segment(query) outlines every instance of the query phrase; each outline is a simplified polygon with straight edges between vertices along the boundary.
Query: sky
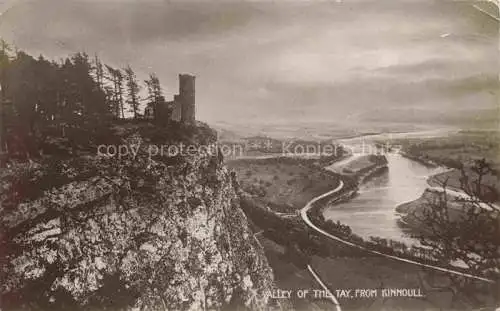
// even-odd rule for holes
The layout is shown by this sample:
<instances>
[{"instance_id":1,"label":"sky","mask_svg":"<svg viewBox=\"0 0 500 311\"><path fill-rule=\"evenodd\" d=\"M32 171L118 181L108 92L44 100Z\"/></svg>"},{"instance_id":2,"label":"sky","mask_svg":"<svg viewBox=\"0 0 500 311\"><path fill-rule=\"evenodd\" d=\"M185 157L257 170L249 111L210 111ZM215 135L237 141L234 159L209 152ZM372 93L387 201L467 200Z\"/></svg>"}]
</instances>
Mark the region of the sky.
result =
<instances>
[{"instance_id":1,"label":"sky","mask_svg":"<svg viewBox=\"0 0 500 311\"><path fill-rule=\"evenodd\" d=\"M0 10L6 10L0 17L0 36L28 53L56 59L81 50L91 55L96 53L107 63L121 67L130 64L143 79L151 71L158 75L169 97L177 93L177 73L196 74L197 118L212 124L247 125L342 124L357 127L364 122L425 122L432 119L456 118L477 111L494 111L498 103L498 22L477 11L467 2L430 0L256 1L242 1L82 0L35 0L31 1L0 1Z\"/></svg>"}]
</instances>

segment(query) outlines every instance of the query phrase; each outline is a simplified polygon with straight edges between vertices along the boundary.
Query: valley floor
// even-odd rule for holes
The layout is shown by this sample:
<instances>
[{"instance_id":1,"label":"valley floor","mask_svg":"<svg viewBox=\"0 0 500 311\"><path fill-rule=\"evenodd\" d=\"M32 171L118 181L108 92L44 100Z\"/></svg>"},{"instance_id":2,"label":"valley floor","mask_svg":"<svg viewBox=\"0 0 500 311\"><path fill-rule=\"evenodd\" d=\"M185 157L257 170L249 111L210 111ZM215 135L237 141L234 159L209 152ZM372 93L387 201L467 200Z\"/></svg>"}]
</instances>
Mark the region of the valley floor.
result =
<instances>
[{"instance_id":1,"label":"valley floor","mask_svg":"<svg viewBox=\"0 0 500 311\"><path fill-rule=\"evenodd\" d=\"M447 274L369 254L363 253L322 237L314 237L314 233L305 228L305 224L296 218L287 221L287 229L282 232L259 224L259 219L249 217L254 227L255 232L261 232L256 236L265 250L266 255L275 275L275 282L279 288L294 292L305 290L320 292L322 288L307 269L307 265L293 258L294 250L298 247L300 252L307 254L309 264L317 273L325 284L337 297L343 310L421 310L425 309L434 310L467 309L473 306L464 300L458 284L460 277L453 277ZM286 211L291 213L302 207L311 199L335 188L338 182L338 175L325 173L324 169L308 160L267 159L258 161L252 160L229 163L229 166L237 171L243 189L254 191L253 199L260 204L266 205L270 211L282 213ZM336 307L328 297L310 295L302 299L297 298L291 299L284 304L290 303L298 310L332 310ZM300 249L300 243L289 240L290 231L306 231L312 241L317 242L325 250L310 254L307 250ZM413 289L421 293L424 297L382 297L382 289ZM495 301L491 294L481 295L481 290L485 285L478 281L471 281L470 286L480 293L480 303L474 306L494 305ZM348 298L337 296L336 290L356 290L360 293L364 290L376 291L377 296ZM490 291L485 288L484 293Z\"/></svg>"}]
</instances>

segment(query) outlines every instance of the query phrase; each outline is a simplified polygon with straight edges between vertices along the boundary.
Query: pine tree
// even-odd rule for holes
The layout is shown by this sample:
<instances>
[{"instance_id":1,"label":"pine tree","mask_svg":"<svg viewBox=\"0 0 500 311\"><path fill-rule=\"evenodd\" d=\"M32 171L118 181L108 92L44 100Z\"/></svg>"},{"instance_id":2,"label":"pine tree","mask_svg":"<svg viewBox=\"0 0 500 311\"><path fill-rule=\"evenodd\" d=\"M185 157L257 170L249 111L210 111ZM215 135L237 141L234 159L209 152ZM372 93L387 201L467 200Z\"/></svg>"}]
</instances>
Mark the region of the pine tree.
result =
<instances>
[{"instance_id":1,"label":"pine tree","mask_svg":"<svg viewBox=\"0 0 500 311\"><path fill-rule=\"evenodd\" d=\"M119 107L120 107L121 117L122 119L125 118L124 110L124 106L123 93L124 92L123 87L123 80L124 80L122 72L118 69L116 71L116 80L117 85L116 89Z\"/></svg>"},{"instance_id":2,"label":"pine tree","mask_svg":"<svg viewBox=\"0 0 500 311\"><path fill-rule=\"evenodd\" d=\"M107 79L112 83L113 92L112 93L112 106L115 116L120 118L124 118L123 92L123 75L121 71L112 67L108 65L105 65L107 69L108 73Z\"/></svg>"},{"instance_id":3,"label":"pine tree","mask_svg":"<svg viewBox=\"0 0 500 311\"><path fill-rule=\"evenodd\" d=\"M0 152L5 149L4 142L5 144L6 119L7 119L5 115L6 111L6 93L5 89L6 87L5 83L6 77L6 71L10 60L9 56L10 48L8 44L2 39L0 39Z\"/></svg>"},{"instance_id":4,"label":"pine tree","mask_svg":"<svg viewBox=\"0 0 500 311\"><path fill-rule=\"evenodd\" d=\"M82 114L86 116L103 114L106 110L104 102L104 94L96 81L92 76L92 65L87 54L83 53L77 53L71 57L73 65L72 72L72 76L74 84L77 85L77 92L82 111Z\"/></svg>"},{"instance_id":5,"label":"pine tree","mask_svg":"<svg viewBox=\"0 0 500 311\"><path fill-rule=\"evenodd\" d=\"M125 75L126 84L127 92L127 102L130 106L130 110L133 114L134 119L137 119L139 111L139 95L140 87L137 81L136 75L130 66L128 66L124 69Z\"/></svg>"},{"instance_id":6,"label":"pine tree","mask_svg":"<svg viewBox=\"0 0 500 311\"><path fill-rule=\"evenodd\" d=\"M0 99L3 100L5 99L5 78L6 70L8 66L10 59L9 53L11 50L10 46L2 39L0 39Z\"/></svg>"},{"instance_id":7,"label":"pine tree","mask_svg":"<svg viewBox=\"0 0 500 311\"><path fill-rule=\"evenodd\" d=\"M165 102L163 95L163 91L159 80L155 73L151 73L148 79L144 81L146 85L148 94L147 99L146 97L148 107L152 110L155 118L159 117L158 116L158 112L160 104Z\"/></svg>"},{"instance_id":8,"label":"pine tree","mask_svg":"<svg viewBox=\"0 0 500 311\"><path fill-rule=\"evenodd\" d=\"M103 89L104 87L104 74L103 65L97 54L95 54L94 59L93 69L94 71L95 80L99 88Z\"/></svg>"}]
</instances>

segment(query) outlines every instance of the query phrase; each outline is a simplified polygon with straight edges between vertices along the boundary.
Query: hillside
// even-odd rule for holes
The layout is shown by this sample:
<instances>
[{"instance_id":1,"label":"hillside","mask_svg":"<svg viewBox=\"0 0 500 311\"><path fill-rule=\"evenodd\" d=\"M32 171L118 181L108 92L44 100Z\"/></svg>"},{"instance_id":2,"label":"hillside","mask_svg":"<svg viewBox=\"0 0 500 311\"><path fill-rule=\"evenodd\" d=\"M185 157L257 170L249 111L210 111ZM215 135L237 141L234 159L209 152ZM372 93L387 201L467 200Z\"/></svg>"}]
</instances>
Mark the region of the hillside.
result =
<instances>
[{"instance_id":1,"label":"hillside","mask_svg":"<svg viewBox=\"0 0 500 311\"><path fill-rule=\"evenodd\" d=\"M335 187L338 183L338 176L321 168L318 160L312 160L281 157L281 158L262 159L238 160L228 162L228 166L236 172L241 186L247 193L251 194L259 201L265 202L272 210L280 212L288 212L292 213L300 209L311 199Z\"/></svg>"},{"instance_id":2,"label":"hillside","mask_svg":"<svg viewBox=\"0 0 500 311\"><path fill-rule=\"evenodd\" d=\"M1 262L1 310L75 310L131 308L150 309L215 309L247 307L256 310L267 309L271 304L265 293L273 288L273 275L263 251L248 226L247 218L240 207L234 184L234 178L215 155L207 153L184 155L173 158L159 155L151 157L149 147L162 142L162 136L172 138L172 132L147 124L127 124L123 122L112 130L119 144L138 147L136 156L106 157L86 152L69 158L54 154L26 161L9 160L0 172ZM187 141L198 146L211 140L203 126L184 129L184 133L192 132ZM181 142L165 138L162 143L169 144Z\"/></svg>"}]
</instances>

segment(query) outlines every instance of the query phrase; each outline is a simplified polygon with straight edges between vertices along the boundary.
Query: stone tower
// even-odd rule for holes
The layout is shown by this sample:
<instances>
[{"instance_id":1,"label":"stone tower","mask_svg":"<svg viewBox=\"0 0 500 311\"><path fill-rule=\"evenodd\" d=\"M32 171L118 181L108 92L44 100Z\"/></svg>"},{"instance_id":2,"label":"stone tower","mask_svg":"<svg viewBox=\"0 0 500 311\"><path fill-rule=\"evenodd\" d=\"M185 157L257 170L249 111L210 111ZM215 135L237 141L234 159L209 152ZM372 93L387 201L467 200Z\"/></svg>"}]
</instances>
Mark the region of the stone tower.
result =
<instances>
[{"instance_id":1,"label":"stone tower","mask_svg":"<svg viewBox=\"0 0 500 311\"><path fill-rule=\"evenodd\" d=\"M179 74L179 98L181 102L181 123L195 123L195 76L187 74Z\"/></svg>"}]
</instances>

